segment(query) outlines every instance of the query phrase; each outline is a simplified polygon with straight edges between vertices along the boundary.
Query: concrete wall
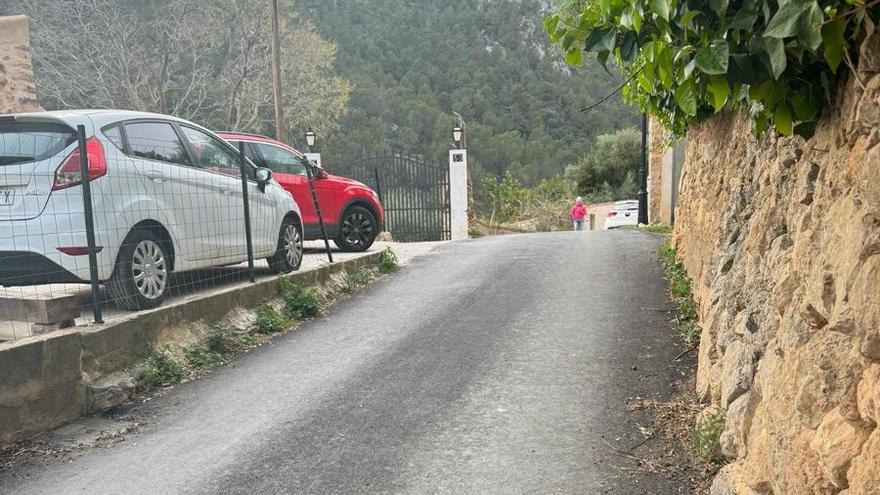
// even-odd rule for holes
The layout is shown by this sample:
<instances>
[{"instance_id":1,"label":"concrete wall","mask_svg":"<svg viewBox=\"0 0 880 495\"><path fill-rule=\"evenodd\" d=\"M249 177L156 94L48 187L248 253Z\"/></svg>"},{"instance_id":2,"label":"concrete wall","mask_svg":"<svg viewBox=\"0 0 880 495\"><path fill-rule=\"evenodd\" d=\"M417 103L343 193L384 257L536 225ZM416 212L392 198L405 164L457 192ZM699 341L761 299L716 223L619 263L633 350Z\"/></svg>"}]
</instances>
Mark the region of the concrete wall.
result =
<instances>
[{"instance_id":1,"label":"concrete wall","mask_svg":"<svg viewBox=\"0 0 880 495\"><path fill-rule=\"evenodd\" d=\"M264 301L276 297L279 277L162 307L157 309L133 314L127 318L105 325L64 330L0 345L0 448L15 441L58 426L101 408L99 406L115 399L104 396L96 397L94 385L112 373L131 368L156 346L171 342L196 341L198 336L191 333L217 322L240 320L243 312L255 308ZM310 285L327 283L335 273L377 263L381 252L288 276L299 283Z\"/></svg>"},{"instance_id":2,"label":"concrete wall","mask_svg":"<svg viewBox=\"0 0 880 495\"><path fill-rule=\"evenodd\" d=\"M750 121L743 115L720 114L690 129L674 241L692 278L703 327L696 390L702 399L726 410L726 426L721 438L722 452L732 462L717 474L712 494L880 494L880 228L880 36L875 32L863 45L858 74L851 73L811 139L777 137L772 131L757 140L750 132Z\"/></svg>"},{"instance_id":3,"label":"concrete wall","mask_svg":"<svg viewBox=\"0 0 880 495\"><path fill-rule=\"evenodd\" d=\"M41 110L36 99L36 91L32 69L28 32L28 19L24 16L0 17L0 64L0 114L9 113Z\"/></svg>"}]
</instances>

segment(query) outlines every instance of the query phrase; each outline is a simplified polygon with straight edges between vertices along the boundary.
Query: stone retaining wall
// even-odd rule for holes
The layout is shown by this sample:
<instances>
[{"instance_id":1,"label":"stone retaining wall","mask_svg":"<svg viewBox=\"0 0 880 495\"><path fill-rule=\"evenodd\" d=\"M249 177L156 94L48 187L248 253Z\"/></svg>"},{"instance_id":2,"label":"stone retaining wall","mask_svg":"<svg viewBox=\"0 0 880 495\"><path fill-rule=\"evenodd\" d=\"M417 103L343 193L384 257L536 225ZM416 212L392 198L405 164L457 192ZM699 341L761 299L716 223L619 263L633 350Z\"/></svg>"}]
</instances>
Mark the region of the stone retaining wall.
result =
<instances>
[{"instance_id":1,"label":"stone retaining wall","mask_svg":"<svg viewBox=\"0 0 880 495\"><path fill-rule=\"evenodd\" d=\"M723 454L732 462L717 475L712 494L880 494L880 228L880 36L875 32L863 45L858 74L850 74L813 138L781 138L769 133L759 139L752 137L747 117L722 113L691 129L689 136L674 240L692 278L703 326L696 391L703 400L726 410L726 425L721 440Z\"/></svg>"}]
</instances>

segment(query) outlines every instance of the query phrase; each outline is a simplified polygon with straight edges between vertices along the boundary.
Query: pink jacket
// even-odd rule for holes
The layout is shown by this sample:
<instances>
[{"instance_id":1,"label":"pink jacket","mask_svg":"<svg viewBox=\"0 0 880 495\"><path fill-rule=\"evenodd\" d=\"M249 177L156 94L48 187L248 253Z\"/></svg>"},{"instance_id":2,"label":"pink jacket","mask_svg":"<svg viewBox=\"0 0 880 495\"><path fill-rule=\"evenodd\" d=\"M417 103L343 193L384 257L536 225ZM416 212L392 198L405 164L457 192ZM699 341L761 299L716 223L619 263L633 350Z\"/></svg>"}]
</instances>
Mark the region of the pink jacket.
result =
<instances>
[{"instance_id":1,"label":"pink jacket","mask_svg":"<svg viewBox=\"0 0 880 495\"><path fill-rule=\"evenodd\" d=\"M587 214L587 208L585 204L575 204L571 210L571 216L572 220L579 221L583 220Z\"/></svg>"}]
</instances>

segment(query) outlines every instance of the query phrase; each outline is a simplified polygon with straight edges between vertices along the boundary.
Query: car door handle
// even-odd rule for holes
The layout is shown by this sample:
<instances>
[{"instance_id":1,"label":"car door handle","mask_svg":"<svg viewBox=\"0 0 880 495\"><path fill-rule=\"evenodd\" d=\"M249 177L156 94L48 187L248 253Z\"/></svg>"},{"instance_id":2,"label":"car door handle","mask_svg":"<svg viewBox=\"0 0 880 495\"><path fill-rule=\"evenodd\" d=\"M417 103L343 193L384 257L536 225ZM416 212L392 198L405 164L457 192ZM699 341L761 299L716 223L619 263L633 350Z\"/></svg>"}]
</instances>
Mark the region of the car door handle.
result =
<instances>
[{"instance_id":1,"label":"car door handle","mask_svg":"<svg viewBox=\"0 0 880 495\"><path fill-rule=\"evenodd\" d=\"M157 183L161 183L165 181L165 177L164 174L158 171L148 171L145 175L152 181Z\"/></svg>"}]
</instances>

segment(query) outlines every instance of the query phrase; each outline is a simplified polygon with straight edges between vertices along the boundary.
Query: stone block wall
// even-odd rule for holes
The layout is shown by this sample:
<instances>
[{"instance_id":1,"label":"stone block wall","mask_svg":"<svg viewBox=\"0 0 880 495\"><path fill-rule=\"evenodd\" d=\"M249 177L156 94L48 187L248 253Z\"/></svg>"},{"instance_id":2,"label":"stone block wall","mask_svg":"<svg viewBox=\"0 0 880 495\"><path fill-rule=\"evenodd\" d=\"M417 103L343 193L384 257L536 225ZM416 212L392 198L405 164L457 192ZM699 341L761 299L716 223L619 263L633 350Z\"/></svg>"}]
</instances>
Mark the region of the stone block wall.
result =
<instances>
[{"instance_id":1,"label":"stone block wall","mask_svg":"<svg viewBox=\"0 0 880 495\"><path fill-rule=\"evenodd\" d=\"M876 31L864 42L857 74L850 73L811 139L778 137L771 132L758 139L752 136L749 121L744 115L720 114L690 129L673 240L692 278L702 324L697 391L703 400L726 411L726 426L721 438L722 450L730 463L717 475L711 492L716 495L747 494L880 494L880 230L880 37Z\"/></svg>"},{"instance_id":2,"label":"stone block wall","mask_svg":"<svg viewBox=\"0 0 880 495\"><path fill-rule=\"evenodd\" d=\"M36 92L32 67L28 33L28 21L26 16L14 16L0 17L0 74L0 114L41 110L37 103Z\"/></svg>"}]
</instances>

